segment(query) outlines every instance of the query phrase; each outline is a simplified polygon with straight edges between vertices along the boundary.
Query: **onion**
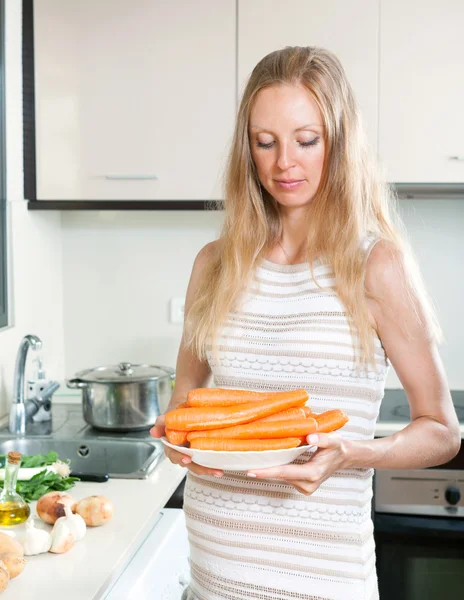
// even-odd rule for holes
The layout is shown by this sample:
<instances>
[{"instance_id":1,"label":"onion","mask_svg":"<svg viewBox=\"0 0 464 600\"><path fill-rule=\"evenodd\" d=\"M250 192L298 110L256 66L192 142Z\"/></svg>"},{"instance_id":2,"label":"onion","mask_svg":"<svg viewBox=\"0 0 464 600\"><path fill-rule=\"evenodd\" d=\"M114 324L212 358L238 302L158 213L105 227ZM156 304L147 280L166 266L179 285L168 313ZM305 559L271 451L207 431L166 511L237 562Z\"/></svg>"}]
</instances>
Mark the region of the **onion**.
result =
<instances>
[{"instance_id":1,"label":"onion","mask_svg":"<svg viewBox=\"0 0 464 600\"><path fill-rule=\"evenodd\" d=\"M84 520L87 526L95 527L103 525L113 517L114 508L111 502L106 496L93 496L87 497L72 506L73 513L79 514Z\"/></svg>"},{"instance_id":2,"label":"onion","mask_svg":"<svg viewBox=\"0 0 464 600\"><path fill-rule=\"evenodd\" d=\"M46 523L53 525L59 517L65 516L64 503L71 505L75 503L75 499L69 494L65 492L49 492L43 496L38 500L36 508L38 516Z\"/></svg>"},{"instance_id":3,"label":"onion","mask_svg":"<svg viewBox=\"0 0 464 600\"><path fill-rule=\"evenodd\" d=\"M10 579L12 579L19 575L24 569L26 562L23 556L12 552L5 552L0 554L0 562L3 562L9 574Z\"/></svg>"}]
</instances>

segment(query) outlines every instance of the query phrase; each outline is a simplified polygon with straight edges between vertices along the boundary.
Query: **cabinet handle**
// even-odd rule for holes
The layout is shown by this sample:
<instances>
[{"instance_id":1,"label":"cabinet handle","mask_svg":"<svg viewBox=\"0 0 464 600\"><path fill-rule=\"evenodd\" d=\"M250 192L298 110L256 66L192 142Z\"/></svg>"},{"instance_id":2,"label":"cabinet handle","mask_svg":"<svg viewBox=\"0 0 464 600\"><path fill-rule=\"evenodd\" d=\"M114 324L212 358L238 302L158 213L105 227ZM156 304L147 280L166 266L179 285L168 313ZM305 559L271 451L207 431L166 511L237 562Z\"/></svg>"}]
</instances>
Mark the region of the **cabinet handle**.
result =
<instances>
[{"instance_id":1,"label":"cabinet handle","mask_svg":"<svg viewBox=\"0 0 464 600\"><path fill-rule=\"evenodd\" d=\"M127 175L121 174L123 175L104 175L105 179L110 180L159 180L158 176L154 175L146 175L142 174L138 175Z\"/></svg>"},{"instance_id":2,"label":"cabinet handle","mask_svg":"<svg viewBox=\"0 0 464 600\"><path fill-rule=\"evenodd\" d=\"M450 160L464 162L464 156L450 156L449 159Z\"/></svg>"}]
</instances>

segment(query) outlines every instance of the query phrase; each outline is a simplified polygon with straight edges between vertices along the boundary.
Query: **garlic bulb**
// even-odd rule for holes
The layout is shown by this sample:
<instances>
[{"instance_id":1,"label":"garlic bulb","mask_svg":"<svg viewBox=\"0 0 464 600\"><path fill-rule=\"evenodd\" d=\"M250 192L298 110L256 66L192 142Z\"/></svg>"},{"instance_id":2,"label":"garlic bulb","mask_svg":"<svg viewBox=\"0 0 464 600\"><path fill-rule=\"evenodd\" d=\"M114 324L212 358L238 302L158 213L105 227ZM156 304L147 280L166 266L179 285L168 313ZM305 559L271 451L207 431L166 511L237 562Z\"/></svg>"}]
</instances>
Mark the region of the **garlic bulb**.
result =
<instances>
[{"instance_id":1,"label":"garlic bulb","mask_svg":"<svg viewBox=\"0 0 464 600\"><path fill-rule=\"evenodd\" d=\"M68 551L74 544L74 539L73 535L66 522L62 521L59 523L55 523L51 533L52 540L52 544L49 551L53 553L64 553Z\"/></svg>"},{"instance_id":2,"label":"garlic bulb","mask_svg":"<svg viewBox=\"0 0 464 600\"><path fill-rule=\"evenodd\" d=\"M104 524L112 518L114 510L113 505L106 496L88 496L72 506L72 511L80 515L84 520L87 526L100 526Z\"/></svg>"},{"instance_id":3,"label":"garlic bulb","mask_svg":"<svg viewBox=\"0 0 464 600\"><path fill-rule=\"evenodd\" d=\"M57 519L54 526L55 528L59 523L63 522L67 525L73 536L74 540L76 542L83 538L86 532L86 524L83 518L78 514L73 514L70 505L64 502L61 502L64 504L65 516Z\"/></svg>"},{"instance_id":4,"label":"garlic bulb","mask_svg":"<svg viewBox=\"0 0 464 600\"><path fill-rule=\"evenodd\" d=\"M46 552L48 552L52 543L52 539L49 532L35 527L35 523L33 518L29 518L26 522L26 532L19 540L24 550L24 555L34 555Z\"/></svg>"}]
</instances>

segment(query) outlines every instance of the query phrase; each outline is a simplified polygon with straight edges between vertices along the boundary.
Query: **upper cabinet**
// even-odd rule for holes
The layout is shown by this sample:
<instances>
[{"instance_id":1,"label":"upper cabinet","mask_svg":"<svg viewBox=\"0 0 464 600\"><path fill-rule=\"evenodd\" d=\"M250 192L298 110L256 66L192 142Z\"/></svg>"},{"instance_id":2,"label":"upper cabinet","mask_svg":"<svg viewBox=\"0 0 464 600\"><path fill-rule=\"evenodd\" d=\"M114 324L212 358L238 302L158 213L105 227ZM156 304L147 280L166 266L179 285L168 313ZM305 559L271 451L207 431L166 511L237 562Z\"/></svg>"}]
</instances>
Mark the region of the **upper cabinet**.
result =
<instances>
[{"instance_id":1,"label":"upper cabinet","mask_svg":"<svg viewBox=\"0 0 464 600\"><path fill-rule=\"evenodd\" d=\"M464 1L457 0L382 0L381 14L380 57L379 148L380 158L385 167L388 180L394 182L451 183L464 181Z\"/></svg>"},{"instance_id":2,"label":"upper cabinet","mask_svg":"<svg viewBox=\"0 0 464 600\"><path fill-rule=\"evenodd\" d=\"M366 130L373 150L377 151L378 95L379 0L324 0L285 0L238 0L238 76L239 92L243 91L245 83L256 63L268 53L286 46L320 46L332 51L341 61L354 90L355 95L361 110Z\"/></svg>"},{"instance_id":3,"label":"upper cabinet","mask_svg":"<svg viewBox=\"0 0 464 600\"><path fill-rule=\"evenodd\" d=\"M236 106L236 0L180 0L161 2L150 0L41 0L34 3L36 111L37 196L39 200L208 200L222 198L221 177L233 131Z\"/></svg>"}]
</instances>

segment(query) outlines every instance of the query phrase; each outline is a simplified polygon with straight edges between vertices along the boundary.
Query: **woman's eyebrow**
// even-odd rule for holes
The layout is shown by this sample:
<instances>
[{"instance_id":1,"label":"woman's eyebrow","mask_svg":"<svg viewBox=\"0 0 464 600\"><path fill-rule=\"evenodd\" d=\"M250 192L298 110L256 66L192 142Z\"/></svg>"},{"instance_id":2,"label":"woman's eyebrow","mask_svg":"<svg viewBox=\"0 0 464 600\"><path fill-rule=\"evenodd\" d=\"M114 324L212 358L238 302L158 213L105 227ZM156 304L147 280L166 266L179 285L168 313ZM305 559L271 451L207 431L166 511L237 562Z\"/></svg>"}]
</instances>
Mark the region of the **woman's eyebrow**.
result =
<instances>
[{"instance_id":1,"label":"woman's eyebrow","mask_svg":"<svg viewBox=\"0 0 464 600\"><path fill-rule=\"evenodd\" d=\"M294 130L294 132L295 132L306 129L316 128L320 128L324 127L320 124L316 123L311 123L313 124L308 124L300 127ZM261 127L257 125L251 125L250 128L253 129L257 130L261 132L270 133L274 135L274 132L265 128Z\"/></svg>"}]
</instances>

